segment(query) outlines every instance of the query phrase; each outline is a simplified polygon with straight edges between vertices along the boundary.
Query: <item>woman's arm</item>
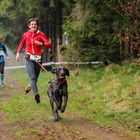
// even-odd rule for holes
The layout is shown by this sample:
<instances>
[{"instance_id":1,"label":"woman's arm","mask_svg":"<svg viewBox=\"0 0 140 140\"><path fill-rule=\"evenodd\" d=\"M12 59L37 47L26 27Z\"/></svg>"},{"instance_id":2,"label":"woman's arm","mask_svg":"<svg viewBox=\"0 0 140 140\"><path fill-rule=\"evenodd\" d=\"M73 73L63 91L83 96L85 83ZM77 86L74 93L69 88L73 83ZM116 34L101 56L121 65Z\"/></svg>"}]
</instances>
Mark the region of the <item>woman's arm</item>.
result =
<instances>
[{"instance_id":1,"label":"woman's arm","mask_svg":"<svg viewBox=\"0 0 140 140\"><path fill-rule=\"evenodd\" d=\"M24 33L22 37L21 41L18 47L16 56L16 60L19 61L20 57L20 53L22 50L24 46L26 39L26 33Z\"/></svg>"},{"instance_id":2,"label":"woman's arm","mask_svg":"<svg viewBox=\"0 0 140 140\"><path fill-rule=\"evenodd\" d=\"M39 33L41 34L41 38L43 42L43 44L42 45L46 48L51 48L51 43L47 38L43 32Z\"/></svg>"}]
</instances>

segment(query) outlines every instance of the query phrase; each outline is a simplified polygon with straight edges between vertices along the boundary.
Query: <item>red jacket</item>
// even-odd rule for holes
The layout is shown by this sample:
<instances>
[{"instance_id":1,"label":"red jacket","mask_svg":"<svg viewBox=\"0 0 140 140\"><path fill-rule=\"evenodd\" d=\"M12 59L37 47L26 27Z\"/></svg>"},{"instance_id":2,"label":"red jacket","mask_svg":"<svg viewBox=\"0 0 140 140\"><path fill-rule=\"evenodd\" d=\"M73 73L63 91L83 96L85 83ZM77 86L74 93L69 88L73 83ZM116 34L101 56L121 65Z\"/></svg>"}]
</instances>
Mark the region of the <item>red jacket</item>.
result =
<instances>
[{"instance_id":1,"label":"red jacket","mask_svg":"<svg viewBox=\"0 0 140 140\"><path fill-rule=\"evenodd\" d=\"M42 48L42 46L36 45L35 42L36 40L42 42L43 42L43 46L46 48L51 48L51 44L47 38L46 38L45 34L41 31L38 30L37 32L32 32L29 30L23 34L22 39L18 47L17 53L20 53L22 50L26 42L26 53L34 54L39 55L41 55L43 53Z\"/></svg>"}]
</instances>

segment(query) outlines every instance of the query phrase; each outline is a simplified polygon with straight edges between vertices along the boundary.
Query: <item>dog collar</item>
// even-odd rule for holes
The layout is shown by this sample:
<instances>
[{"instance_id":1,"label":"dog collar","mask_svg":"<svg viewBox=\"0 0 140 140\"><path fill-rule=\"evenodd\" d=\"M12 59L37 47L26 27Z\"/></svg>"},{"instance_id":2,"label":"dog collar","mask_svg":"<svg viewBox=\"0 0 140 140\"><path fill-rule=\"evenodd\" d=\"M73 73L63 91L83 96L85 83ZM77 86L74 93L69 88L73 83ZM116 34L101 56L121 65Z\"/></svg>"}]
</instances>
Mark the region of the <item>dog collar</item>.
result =
<instances>
[{"instance_id":1,"label":"dog collar","mask_svg":"<svg viewBox=\"0 0 140 140\"><path fill-rule=\"evenodd\" d=\"M63 85L66 81L65 77L64 79L59 79L57 80L59 85Z\"/></svg>"}]
</instances>

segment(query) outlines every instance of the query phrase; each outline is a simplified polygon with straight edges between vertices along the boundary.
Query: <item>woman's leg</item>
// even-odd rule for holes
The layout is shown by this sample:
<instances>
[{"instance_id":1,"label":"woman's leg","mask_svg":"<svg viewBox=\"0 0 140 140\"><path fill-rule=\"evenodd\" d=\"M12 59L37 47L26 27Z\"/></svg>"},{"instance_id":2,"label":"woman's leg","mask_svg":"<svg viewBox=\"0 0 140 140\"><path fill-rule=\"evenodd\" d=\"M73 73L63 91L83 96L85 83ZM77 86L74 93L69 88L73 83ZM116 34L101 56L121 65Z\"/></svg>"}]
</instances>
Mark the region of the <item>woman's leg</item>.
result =
<instances>
[{"instance_id":1,"label":"woman's leg","mask_svg":"<svg viewBox=\"0 0 140 140\"><path fill-rule=\"evenodd\" d=\"M4 70L5 62L4 61L0 63L0 85L1 87L4 83Z\"/></svg>"},{"instance_id":2,"label":"woman's leg","mask_svg":"<svg viewBox=\"0 0 140 140\"><path fill-rule=\"evenodd\" d=\"M37 80L38 80L38 77L40 73L40 69L41 69L39 65L36 63L35 66L36 79ZM28 94L30 92L31 88L31 83L29 83L27 87L25 89L25 93ZM35 82L37 83L37 81Z\"/></svg>"},{"instance_id":3,"label":"woman's leg","mask_svg":"<svg viewBox=\"0 0 140 140\"><path fill-rule=\"evenodd\" d=\"M37 62L36 64L36 77L37 81L40 73L41 68L39 64ZM41 62L40 64L42 64Z\"/></svg>"},{"instance_id":4,"label":"woman's leg","mask_svg":"<svg viewBox=\"0 0 140 140\"><path fill-rule=\"evenodd\" d=\"M36 62L30 60L26 60L26 67L30 80L31 87L35 96L36 103L40 103L40 95L38 93L37 80L39 75L40 69L40 68L35 65L37 65Z\"/></svg>"},{"instance_id":5,"label":"woman's leg","mask_svg":"<svg viewBox=\"0 0 140 140\"><path fill-rule=\"evenodd\" d=\"M38 74L36 71L36 62L30 60L26 60L26 67L30 80L31 87L33 91L34 94L37 94L38 92L37 82Z\"/></svg>"}]
</instances>

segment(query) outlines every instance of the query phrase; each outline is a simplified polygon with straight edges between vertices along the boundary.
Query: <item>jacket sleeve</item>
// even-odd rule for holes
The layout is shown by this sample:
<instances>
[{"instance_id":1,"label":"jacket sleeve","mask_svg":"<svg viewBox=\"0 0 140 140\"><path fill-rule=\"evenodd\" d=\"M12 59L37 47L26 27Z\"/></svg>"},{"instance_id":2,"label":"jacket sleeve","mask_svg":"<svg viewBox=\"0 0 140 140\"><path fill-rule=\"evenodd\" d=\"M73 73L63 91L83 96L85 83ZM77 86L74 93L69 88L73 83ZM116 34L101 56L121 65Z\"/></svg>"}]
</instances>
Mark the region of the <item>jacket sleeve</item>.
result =
<instances>
[{"instance_id":1,"label":"jacket sleeve","mask_svg":"<svg viewBox=\"0 0 140 140\"><path fill-rule=\"evenodd\" d=\"M20 53L22 50L25 44L26 38L26 33L23 34L23 35L20 43L17 50L17 53Z\"/></svg>"},{"instance_id":2,"label":"jacket sleeve","mask_svg":"<svg viewBox=\"0 0 140 140\"><path fill-rule=\"evenodd\" d=\"M46 48L51 48L51 42L48 40L43 32L41 32L41 38L43 42L43 46Z\"/></svg>"},{"instance_id":3,"label":"jacket sleeve","mask_svg":"<svg viewBox=\"0 0 140 140\"><path fill-rule=\"evenodd\" d=\"M3 50L6 57L8 57L9 56L6 48L4 44L3 46Z\"/></svg>"}]
</instances>

